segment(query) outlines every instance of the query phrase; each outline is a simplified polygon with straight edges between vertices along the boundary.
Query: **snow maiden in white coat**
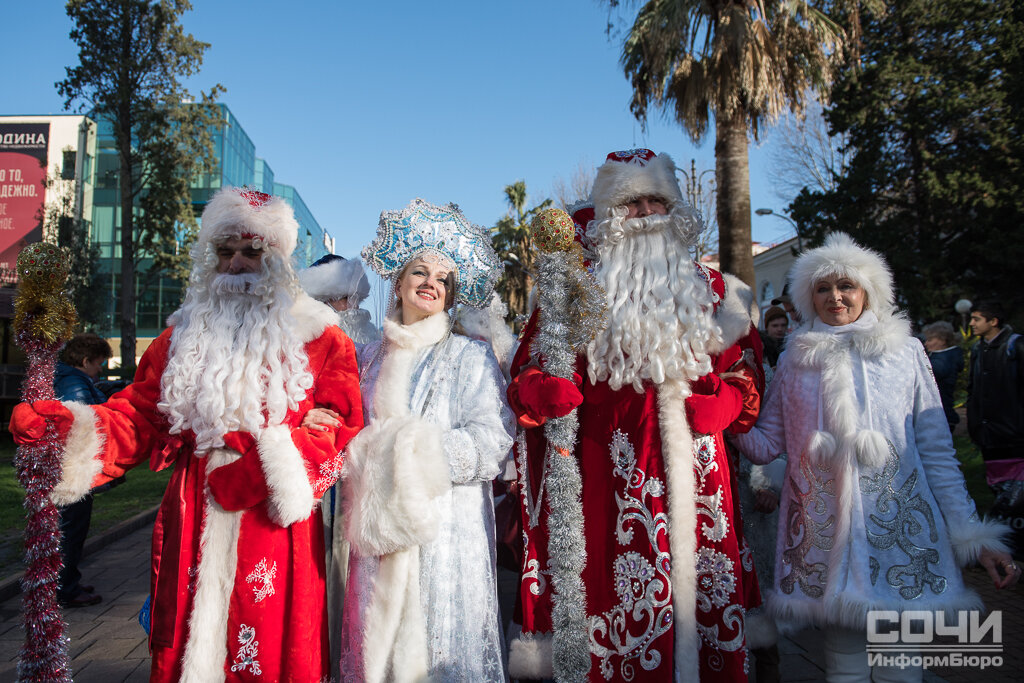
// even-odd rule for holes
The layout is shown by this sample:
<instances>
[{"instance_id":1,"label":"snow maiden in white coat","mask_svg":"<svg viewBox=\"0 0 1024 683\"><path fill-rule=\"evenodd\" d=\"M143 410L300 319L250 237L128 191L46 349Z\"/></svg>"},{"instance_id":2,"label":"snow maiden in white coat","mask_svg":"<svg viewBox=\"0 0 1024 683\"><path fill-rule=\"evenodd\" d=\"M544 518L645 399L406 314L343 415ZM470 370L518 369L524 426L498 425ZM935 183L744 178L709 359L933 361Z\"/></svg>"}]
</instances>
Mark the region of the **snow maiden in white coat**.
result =
<instances>
[{"instance_id":1,"label":"snow maiden in white coat","mask_svg":"<svg viewBox=\"0 0 1024 683\"><path fill-rule=\"evenodd\" d=\"M454 681L497 682L506 680L496 587L495 528L491 481L504 470L515 425L505 400L505 381L489 346L454 333L448 311L456 302L480 308L488 303L501 266L484 230L468 223L455 205L437 207L417 199L401 211L382 213L377 237L362 256L379 275L392 280L398 302L384 324L384 340L364 347L360 354L361 384L368 425L348 451L344 478L345 534L353 549L342 625L342 681Z\"/></svg>"},{"instance_id":2,"label":"snow maiden in white coat","mask_svg":"<svg viewBox=\"0 0 1024 683\"><path fill-rule=\"evenodd\" d=\"M891 273L878 253L859 247L847 234L831 234L824 246L801 255L790 273L790 290L805 324L790 336L755 429L736 438L740 447L753 462L766 463L784 452L789 454L780 504L774 591L768 603L778 619L793 626L813 625L826 628L826 672L830 681L868 681L872 675L865 652L866 614L869 610L957 610L982 608L979 597L964 585L959 567L980 560L1000 588L1013 584L1020 575L1002 541L1006 528L980 519L964 485L936 386L921 343L910 335L907 319L895 310ZM875 667L875 680L920 680L921 669L883 671Z\"/></svg>"}]
</instances>

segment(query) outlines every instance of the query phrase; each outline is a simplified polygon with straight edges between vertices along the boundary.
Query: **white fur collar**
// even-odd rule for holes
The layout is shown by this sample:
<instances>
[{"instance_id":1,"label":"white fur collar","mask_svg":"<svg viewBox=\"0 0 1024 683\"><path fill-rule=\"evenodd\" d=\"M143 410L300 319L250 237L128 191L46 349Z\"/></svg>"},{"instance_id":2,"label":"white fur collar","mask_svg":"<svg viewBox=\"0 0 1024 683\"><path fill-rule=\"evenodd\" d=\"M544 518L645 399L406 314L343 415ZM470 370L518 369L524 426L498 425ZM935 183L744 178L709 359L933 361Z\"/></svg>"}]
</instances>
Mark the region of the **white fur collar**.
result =
<instances>
[{"instance_id":1,"label":"white fur collar","mask_svg":"<svg viewBox=\"0 0 1024 683\"><path fill-rule=\"evenodd\" d=\"M814 329L813 321L805 324L788 339L786 349L791 361L801 366L821 368L831 355L852 349L856 349L864 359L874 359L884 355L897 352L906 342L910 334L909 323L901 313L877 320L873 325L857 325L842 335Z\"/></svg>"},{"instance_id":2,"label":"white fur collar","mask_svg":"<svg viewBox=\"0 0 1024 683\"><path fill-rule=\"evenodd\" d=\"M752 325L756 328L760 316L758 306L754 298L751 288L733 275L726 273L722 273L725 284L725 294L715 314L714 320L722 330L722 343L720 349L715 343L709 344L709 350L713 353L719 353L735 344L749 333Z\"/></svg>"},{"instance_id":3,"label":"white fur collar","mask_svg":"<svg viewBox=\"0 0 1024 683\"><path fill-rule=\"evenodd\" d=\"M308 343L321 336L328 327L336 325L337 318L334 310L324 303L315 300L303 292L298 294L290 312L295 321L297 333L303 343Z\"/></svg>"},{"instance_id":4,"label":"white fur collar","mask_svg":"<svg viewBox=\"0 0 1024 683\"><path fill-rule=\"evenodd\" d=\"M401 315L400 310L384 321L383 328L384 337L396 347L406 349L418 349L433 345L441 341L450 330L450 319L447 312L442 311L410 325L405 325L400 322Z\"/></svg>"}]
</instances>

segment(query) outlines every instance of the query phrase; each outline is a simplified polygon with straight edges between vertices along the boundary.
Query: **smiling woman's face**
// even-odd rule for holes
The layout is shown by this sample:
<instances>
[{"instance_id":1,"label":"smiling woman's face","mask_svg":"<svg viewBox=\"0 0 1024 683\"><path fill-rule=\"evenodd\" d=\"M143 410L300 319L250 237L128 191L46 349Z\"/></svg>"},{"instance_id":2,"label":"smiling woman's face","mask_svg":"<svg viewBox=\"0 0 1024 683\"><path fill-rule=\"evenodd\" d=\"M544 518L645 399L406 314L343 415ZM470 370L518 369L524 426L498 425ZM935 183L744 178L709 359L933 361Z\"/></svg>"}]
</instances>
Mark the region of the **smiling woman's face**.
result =
<instances>
[{"instance_id":1,"label":"smiling woman's face","mask_svg":"<svg viewBox=\"0 0 1024 683\"><path fill-rule=\"evenodd\" d=\"M397 287L398 298L402 308L403 324L411 324L444 310L448 291L447 278L450 271L445 265L417 258L410 262L398 280Z\"/></svg>"},{"instance_id":2,"label":"smiling woman's face","mask_svg":"<svg viewBox=\"0 0 1024 683\"><path fill-rule=\"evenodd\" d=\"M818 280L813 287L813 301L815 312L822 321L831 326L840 326L854 322L860 317L867 303L865 290L856 282L848 278L831 276Z\"/></svg>"}]
</instances>

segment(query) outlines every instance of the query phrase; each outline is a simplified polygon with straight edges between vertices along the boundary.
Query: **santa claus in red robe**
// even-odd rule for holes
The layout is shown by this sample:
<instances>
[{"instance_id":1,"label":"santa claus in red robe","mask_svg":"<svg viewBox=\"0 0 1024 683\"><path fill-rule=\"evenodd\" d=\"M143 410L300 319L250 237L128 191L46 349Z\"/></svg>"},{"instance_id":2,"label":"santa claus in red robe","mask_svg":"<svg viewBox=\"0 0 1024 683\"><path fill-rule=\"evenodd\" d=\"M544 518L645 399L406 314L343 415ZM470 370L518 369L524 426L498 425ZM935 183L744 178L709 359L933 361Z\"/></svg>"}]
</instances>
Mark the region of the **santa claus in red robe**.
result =
<instances>
[{"instance_id":1,"label":"santa claus in red robe","mask_svg":"<svg viewBox=\"0 0 1024 683\"><path fill-rule=\"evenodd\" d=\"M192 252L193 268L185 301L141 359L133 384L100 406L47 401L18 405L10 426L20 443L39 439L48 419L65 439L61 479L52 496L57 504L67 504L148 459L152 469L175 468L156 519L152 548L151 681L320 681L329 673L322 523L319 512L313 514L322 493L335 483L342 466L340 451L363 424L353 343L336 327L333 310L302 293L290 262L299 227L286 201L250 189L224 188L211 199L203 213L200 233ZM340 425L301 427L304 414L315 405L332 409L340 416Z\"/></svg>"},{"instance_id":2,"label":"santa claus in red robe","mask_svg":"<svg viewBox=\"0 0 1024 683\"><path fill-rule=\"evenodd\" d=\"M527 328L514 365L509 397L523 427L516 449L526 547L520 590L522 632L510 645L510 673L513 678L604 681L745 681L747 666L745 610L760 603L750 550L744 542L723 430L751 428L759 406L754 363L742 362L756 312L748 286L692 261L688 253L704 225L682 198L671 158L645 150L612 153L598 171L592 192L594 220L580 222L577 231L589 242L596 278L606 292L604 326L577 361L578 383L544 373L544 360L531 345L536 317ZM565 542L581 532L585 543L581 605L561 605L553 622L552 607L559 600L552 572L573 563L556 555L574 544ZM575 407L579 423L575 452L561 455L547 448L541 423L566 414ZM581 500L566 499L545 458L577 457L582 485ZM551 506L580 506L582 529L554 528Z\"/></svg>"}]
</instances>

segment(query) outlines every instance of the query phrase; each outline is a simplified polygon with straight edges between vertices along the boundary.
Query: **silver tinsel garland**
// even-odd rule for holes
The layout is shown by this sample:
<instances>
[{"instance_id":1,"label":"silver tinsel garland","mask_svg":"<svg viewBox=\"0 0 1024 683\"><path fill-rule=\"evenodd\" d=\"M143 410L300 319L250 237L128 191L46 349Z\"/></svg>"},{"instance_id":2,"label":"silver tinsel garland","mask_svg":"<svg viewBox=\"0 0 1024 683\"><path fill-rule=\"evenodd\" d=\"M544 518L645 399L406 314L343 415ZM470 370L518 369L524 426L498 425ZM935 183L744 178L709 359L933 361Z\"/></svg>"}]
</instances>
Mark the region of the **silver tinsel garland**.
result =
<instances>
[{"instance_id":1,"label":"silver tinsel garland","mask_svg":"<svg viewBox=\"0 0 1024 683\"><path fill-rule=\"evenodd\" d=\"M586 561L581 495L582 487L578 460L574 452L579 424L575 409L563 417L548 419L544 426L547 447L544 477L548 495L549 561L553 587L552 624L553 628L552 653L554 678L561 683L586 682L590 668L589 635L585 596L581 577ZM601 288L583 266L578 245L563 251L540 251L537 257L538 302L540 311L537 332L531 346L532 355L543 359L543 370L551 375L573 381L577 355L602 326L604 298Z\"/></svg>"}]
</instances>

